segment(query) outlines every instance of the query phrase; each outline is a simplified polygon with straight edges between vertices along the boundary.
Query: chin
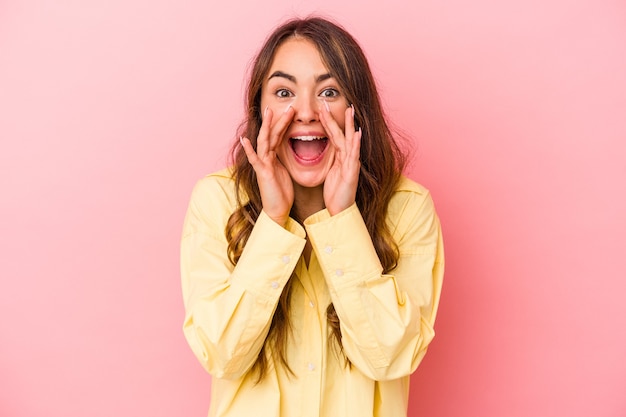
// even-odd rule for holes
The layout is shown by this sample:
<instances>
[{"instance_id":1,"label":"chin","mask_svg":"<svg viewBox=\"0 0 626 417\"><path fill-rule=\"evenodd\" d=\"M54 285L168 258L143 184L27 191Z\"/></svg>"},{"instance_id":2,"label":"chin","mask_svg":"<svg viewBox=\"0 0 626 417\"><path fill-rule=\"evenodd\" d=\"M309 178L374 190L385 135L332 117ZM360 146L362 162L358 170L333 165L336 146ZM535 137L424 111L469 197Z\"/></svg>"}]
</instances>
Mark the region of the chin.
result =
<instances>
[{"instance_id":1,"label":"chin","mask_svg":"<svg viewBox=\"0 0 626 417\"><path fill-rule=\"evenodd\" d=\"M297 175L292 175L292 179L294 183L303 188L317 188L322 187L325 181L326 175L321 176L315 175L316 176L308 175L299 175L295 174Z\"/></svg>"},{"instance_id":2,"label":"chin","mask_svg":"<svg viewBox=\"0 0 626 417\"><path fill-rule=\"evenodd\" d=\"M292 179L293 183L303 188L315 188L322 187L326 179L329 170L332 165L334 154L330 153L326 153L322 159L311 165L303 164L296 158L292 155L287 155L285 159L279 158L288 162L285 165Z\"/></svg>"}]
</instances>

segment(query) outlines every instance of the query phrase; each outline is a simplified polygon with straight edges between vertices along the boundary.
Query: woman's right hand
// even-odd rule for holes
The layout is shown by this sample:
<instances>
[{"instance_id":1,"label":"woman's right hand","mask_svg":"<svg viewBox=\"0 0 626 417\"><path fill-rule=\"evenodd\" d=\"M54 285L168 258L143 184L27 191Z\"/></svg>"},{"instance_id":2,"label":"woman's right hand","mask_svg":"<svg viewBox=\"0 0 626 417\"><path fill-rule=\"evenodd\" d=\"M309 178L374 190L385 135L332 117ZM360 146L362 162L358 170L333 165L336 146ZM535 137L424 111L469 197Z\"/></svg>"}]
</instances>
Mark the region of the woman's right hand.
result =
<instances>
[{"instance_id":1,"label":"woman's right hand","mask_svg":"<svg viewBox=\"0 0 626 417\"><path fill-rule=\"evenodd\" d=\"M294 191L292 179L288 172L277 157L275 150L282 140L286 130L292 120L294 110L289 106L280 116L272 127L273 113L272 109L266 108L257 140L257 147L256 152L248 138L240 138L241 144L251 165L255 171L263 205L263 211L277 223L284 227L287 222L294 199Z\"/></svg>"}]
</instances>

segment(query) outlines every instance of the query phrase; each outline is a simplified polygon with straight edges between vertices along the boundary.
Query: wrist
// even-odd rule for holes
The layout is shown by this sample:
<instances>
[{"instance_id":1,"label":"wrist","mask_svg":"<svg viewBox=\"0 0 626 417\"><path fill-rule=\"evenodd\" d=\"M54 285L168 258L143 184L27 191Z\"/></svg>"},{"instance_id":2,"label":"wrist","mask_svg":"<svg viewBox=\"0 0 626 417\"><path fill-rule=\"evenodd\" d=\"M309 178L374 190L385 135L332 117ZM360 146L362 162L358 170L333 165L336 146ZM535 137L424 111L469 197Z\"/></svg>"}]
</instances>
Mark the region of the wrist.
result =
<instances>
[{"instance_id":1,"label":"wrist","mask_svg":"<svg viewBox=\"0 0 626 417\"><path fill-rule=\"evenodd\" d=\"M354 199L353 201L344 203L345 204L340 204L328 206L326 208L330 215L330 216L334 216L342 212L350 207L355 203Z\"/></svg>"},{"instance_id":2,"label":"wrist","mask_svg":"<svg viewBox=\"0 0 626 417\"><path fill-rule=\"evenodd\" d=\"M285 228L289 218L289 215L279 215L279 216L268 213L265 214L267 214L269 218L282 227Z\"/></svg>"}]
</instances>

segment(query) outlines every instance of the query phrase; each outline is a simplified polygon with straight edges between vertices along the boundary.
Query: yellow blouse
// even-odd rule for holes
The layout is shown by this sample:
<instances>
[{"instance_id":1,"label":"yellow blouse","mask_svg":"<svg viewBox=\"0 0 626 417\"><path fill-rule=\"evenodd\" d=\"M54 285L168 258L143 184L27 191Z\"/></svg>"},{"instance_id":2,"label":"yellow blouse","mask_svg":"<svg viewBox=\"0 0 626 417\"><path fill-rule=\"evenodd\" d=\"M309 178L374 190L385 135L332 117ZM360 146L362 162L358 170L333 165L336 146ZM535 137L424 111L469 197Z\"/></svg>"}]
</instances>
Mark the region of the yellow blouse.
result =
<instances>
[{"instance_id":1,"label":"yellow blouse","mask_svg":"<svg viewBox=\"0 0 626 417\"><path fill-rule=\"evenodd\" d=\"M398 265L390 274L382 274L382 268L359 210L355 205L332 217L325 209L306 219L303 227L291 218L284 229L261 212L240 259L235 267L228 260L224 231L227 220L236 207L234 183L227 169L200 179L193 192L184 224L181 246L182 287L185 307L184 333L191 348L205 369L213 376L209 417L289 417L326 416L331 417L406 416L410 375L417 367L434 335L433 327L442 285L444 261L440 224L428 190L404 177L389 204L387 221L400 250ZM290 317L293 329L287 347L287 360L295 376L288 374L280 363L270 362L265 378L257 385L255 375L247 372L254 363L265 340L281 291L293 273ZM340 319L343 349L353 366L347 366L330 333L325 310L332 301ZM306 235L310 239L313 249L308 269L302 257Z\"/></svg>"}]
</instances>

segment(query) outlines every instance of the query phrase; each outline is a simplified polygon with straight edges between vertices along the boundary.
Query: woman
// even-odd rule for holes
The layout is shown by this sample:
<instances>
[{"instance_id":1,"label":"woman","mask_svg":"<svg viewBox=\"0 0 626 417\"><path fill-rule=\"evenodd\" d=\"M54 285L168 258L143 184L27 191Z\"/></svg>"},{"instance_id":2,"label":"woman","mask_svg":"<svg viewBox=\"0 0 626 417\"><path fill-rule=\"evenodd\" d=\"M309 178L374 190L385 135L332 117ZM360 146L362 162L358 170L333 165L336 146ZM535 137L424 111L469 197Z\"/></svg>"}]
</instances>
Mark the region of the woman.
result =
<instances>
[{"instance_id":1,"label":"woman","mask_svg":"<svg viewBox=\"0 0 626 417\"><path fill-rule=\"evenodd\" d=\"M386 123L373 78L362 50L346 30L322 18L289 21L272 32L253 63L247 91L247 115L232 151L233 167L200 179L193 192L184 227L181 249L182 286L186 312L184 331L191 348L213 378L210 416L383 416L406 416L410 374L416 369L434 335L433 327L443 276L443 254L439 222L428 190L402 176L404 157Z\"/></svg>"}]
</instances>

